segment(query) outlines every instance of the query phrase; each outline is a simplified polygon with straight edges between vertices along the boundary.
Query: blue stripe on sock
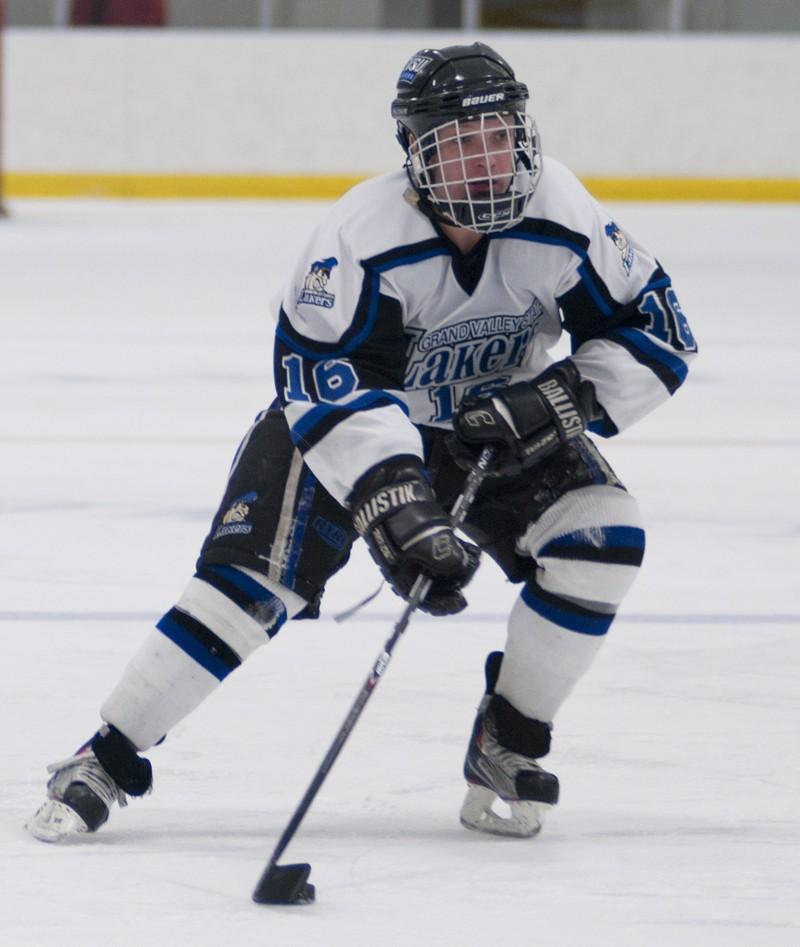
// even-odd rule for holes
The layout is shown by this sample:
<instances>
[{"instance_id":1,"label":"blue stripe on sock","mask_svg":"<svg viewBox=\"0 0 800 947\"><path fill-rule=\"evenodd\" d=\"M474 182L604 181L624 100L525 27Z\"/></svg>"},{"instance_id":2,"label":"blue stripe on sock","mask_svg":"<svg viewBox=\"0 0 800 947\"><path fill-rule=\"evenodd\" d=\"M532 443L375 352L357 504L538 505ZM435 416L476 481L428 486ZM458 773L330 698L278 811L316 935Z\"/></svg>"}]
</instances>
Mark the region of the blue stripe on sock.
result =
<instances>
[{"instance_id":1,"label":"blue stripe on sock","mask_svg":"<svg viewBox=\"0 0 800 947\"><path fill-rule=\"evenodd\" d=\"M234 669L210 652L208 648L189 632L172 617L172 613L168 611L155 626L161 632L189 656L215 677L221 681Z\"/></svg>"},{"instance_id":2,"label":"blue stripe on sock","mask_svg":"<svg viewBox=\"0 0 800 947\"><path fill-rule=\"evenodd\" d=\"M196 574L198 578L210 584L233 602L246 614L259 623L270 638L274 637L287 620L287 614L284 602L258 582L235 567L223 564L202 567Z\"/></svg>"},{"instance_id":3,"label":"blue stripe on sock","mask_svg":"<svg viewBox=\"0 0 800 947\"><path fill-rule=\"evenodd\" d=\"M587 527L554 537L540 551L540 555L547 555L550 548L584 547L607 548L626 548L644 550L645 546L645 533L641 528L626 526L599 526L597 527Z\"/></svg>"},{"instance_id":4,"label":"blue stripe on sock","mask_svg":"<svg viewBox=\"0 0 800 947\"><path fill-rule=\"evenodd\" d=\"M546 592L536 585L529 583L522 590L522 599L530 609L555 625L578 633L596 636L601 636L606 634L616 615L596 612Z\"/></svg>"},{"instance_id":5,"label":"blue stripe on sock","mask_svg":"<svg viewBox=\"0 0 800 947\"><path fill-rule=\"evenodd\" d=\"M225 579L246 595L251 602L262 602L271 600L276 597L271 592L255 580L240 570L230 565L214 564L205 567L208 571L219 575Z\"/></svg>"}]
</instances>

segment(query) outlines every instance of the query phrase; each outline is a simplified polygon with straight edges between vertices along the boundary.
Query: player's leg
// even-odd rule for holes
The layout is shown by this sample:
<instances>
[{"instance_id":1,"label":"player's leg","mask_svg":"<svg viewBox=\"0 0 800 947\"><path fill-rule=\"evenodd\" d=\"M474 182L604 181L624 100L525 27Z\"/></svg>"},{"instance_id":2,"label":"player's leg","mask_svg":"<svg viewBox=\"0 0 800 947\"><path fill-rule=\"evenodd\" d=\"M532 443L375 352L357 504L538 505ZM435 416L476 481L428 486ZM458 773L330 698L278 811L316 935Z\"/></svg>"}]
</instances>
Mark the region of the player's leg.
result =
<instances>
[{"instance_id":1,"label":"player's leg","mask_svg":"<svg viewBox=\"0 0 800 947\"><path fill-rule=\"evenodd\" d=\"M54 841L77 832L94 831L105 822L112 804L148 792L152 782L150 763L138 754L150 748L216 690L224 679L296 614L314 617L324 583L346 560L353 537L348 515L318 484L291 443L282 413L273 411L259 417L238 451L223 499L204 545L194 574L181 597L149 633L101 708L102 727L74 756L52 766L47 799L28 824L29 831L41 840Z\"/></svg>"},{"instance_id":2,"label":"player's leg","mask_svg":"<svg viewBox=\"0 0 800 947\"><path fill-rule=\"evenodd\" d=\"M619 606L634 579L643 556L644 538L637 506L588 439L533 473L527 515L528 525L516 541L512 566L502 538L493 551L513 577L528 576L509 618L505 654L492 656L487 664L487 690L478 713L465 763L465 775L470 786L460 817L466 826L503 834L532 835L540 829L546 811L558 801L558 781L536 762L549 753L552 722L559 708L592 663ZM510 817L499 816L491 807L497 796L510 804ZM521 498L512 494L506 499L523 509Z\"/></svg>"}]
</instances>

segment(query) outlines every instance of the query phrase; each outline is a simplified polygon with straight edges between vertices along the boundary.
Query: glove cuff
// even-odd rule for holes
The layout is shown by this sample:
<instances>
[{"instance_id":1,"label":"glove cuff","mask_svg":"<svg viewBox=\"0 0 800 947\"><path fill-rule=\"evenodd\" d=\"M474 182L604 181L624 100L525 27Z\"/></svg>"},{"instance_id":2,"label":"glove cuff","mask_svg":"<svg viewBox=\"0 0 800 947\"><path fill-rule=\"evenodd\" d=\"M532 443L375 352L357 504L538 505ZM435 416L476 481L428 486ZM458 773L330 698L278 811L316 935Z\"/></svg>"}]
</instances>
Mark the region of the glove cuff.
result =
<instances>
[{"instance_id":1,"label":"glove cuff","mask_svg":"<svg viewBox=\"0 0 800 947\"><path fill-rule=\"evenodd\" d=\"M550 370L557 373L567 384L575 396L575 400L583 415L586 423L597 420L605 415L597 400L594 384L583 379L577 366L571 358L566 358L552 365Z\"/></svg>"},{"instance_id":2,"label":"glove cuff","mask_svg":"<svg viewBox=\"0 0 800 947\"><path fill-rule=\"evenodd\" d=\"M427 482L429 478L426 470L420 458L412 454L403 454L394 456L380 462L367 470L355 483L345 502L353 510L366 495L382 487L412 479L419 479Z\"/></svg>"},{"instance_id":3,"label":"glove cuff","mask_svg":"<svg viewBox=\"0 0 800 947\"><path fill-rule=\"evenodd\" d=\"M401 455L375 466L358 480L350 496L354 527L362 537L371 532L382 522L412 504L416 505L415 522L423 512L430 525L444 525L448 520L436 501L421 461L413 455Z\"/></svg>"}]
</instances>

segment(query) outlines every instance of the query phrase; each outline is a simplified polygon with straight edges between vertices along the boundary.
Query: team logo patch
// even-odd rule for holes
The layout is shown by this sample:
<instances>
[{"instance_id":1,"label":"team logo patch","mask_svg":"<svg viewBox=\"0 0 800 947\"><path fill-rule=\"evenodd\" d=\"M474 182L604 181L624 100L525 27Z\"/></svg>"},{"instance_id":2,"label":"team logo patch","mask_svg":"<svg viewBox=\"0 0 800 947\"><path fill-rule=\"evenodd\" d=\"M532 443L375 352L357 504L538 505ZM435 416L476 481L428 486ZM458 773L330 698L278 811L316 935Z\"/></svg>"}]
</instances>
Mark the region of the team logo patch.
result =
<instances>
[{"instance_id":1,"label":"team logo patch","mask_svg":"<svg viewBox=\"0 0 800 947\"><path fill-rule=\"evenodd\" d=\"M405 65L399 77L399 81L413 83L418 73L431 64L433 60L427 57L417 55L412 57Z\"/></svg>"},{"instance_id":2,"label":"team logo patch","mask_svg":"<svg viewBox=\"0 0 800 947\"><path fill-rule=\"evenodd\" d=\"M226 536L234 534L246 535L252 532L253 527L251 523L247 522L250 512L251 505L258 497L258 493L250 492L233 501L223 516L222 522L213 535L214 540Z\"/></svg>"},{"instance_id":3,"label":"team logo patch","mask_svg":"<svg viewBox=\"0 0 800 947\"><path fill-rule=\"evenodd\" d=\"M335 295L326 291L326 287L330 278L333 268L337 266L338 262L335 256L312 262L309 272L304 279L303 289L298 298L298 304L306 304L318 306L325 308L332 308L335 301Z\"/></svg>"},{"instance_id":4,"label":"team logo patch","mask_svg":"<svg viewBox=\"0 0 800 947\"><path fill-rule=\"evenodd\" d=\"M626 274L629 275L632 267L633 259L633 250L625 234L614 221L610 221L604 228L606 234L614 243L621 255L623 268Z\"/></svg>"}]
</instances>

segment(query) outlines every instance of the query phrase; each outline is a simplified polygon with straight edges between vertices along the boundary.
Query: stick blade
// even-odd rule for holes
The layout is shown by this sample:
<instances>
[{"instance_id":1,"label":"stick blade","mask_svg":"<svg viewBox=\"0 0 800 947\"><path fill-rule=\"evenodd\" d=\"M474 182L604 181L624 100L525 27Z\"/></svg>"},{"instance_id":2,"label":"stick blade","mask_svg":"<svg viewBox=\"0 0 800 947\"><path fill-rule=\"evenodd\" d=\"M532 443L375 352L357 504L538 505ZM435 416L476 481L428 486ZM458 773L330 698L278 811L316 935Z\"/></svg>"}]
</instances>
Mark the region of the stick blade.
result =
<instances>
[{"instance_id":1,"label":"stick blade","mask_svg":"<svg viewBox=\"0 0 800 947\"><path fill-rule=\"evenodd\" d=\"M257 904L297 905L314 903L315 897L315 886L307 882L311 869L310 864L299 863L281 866L276 864L271 865L262 875L253 891L252 898Z\"/></svg>"}]
</instances>

